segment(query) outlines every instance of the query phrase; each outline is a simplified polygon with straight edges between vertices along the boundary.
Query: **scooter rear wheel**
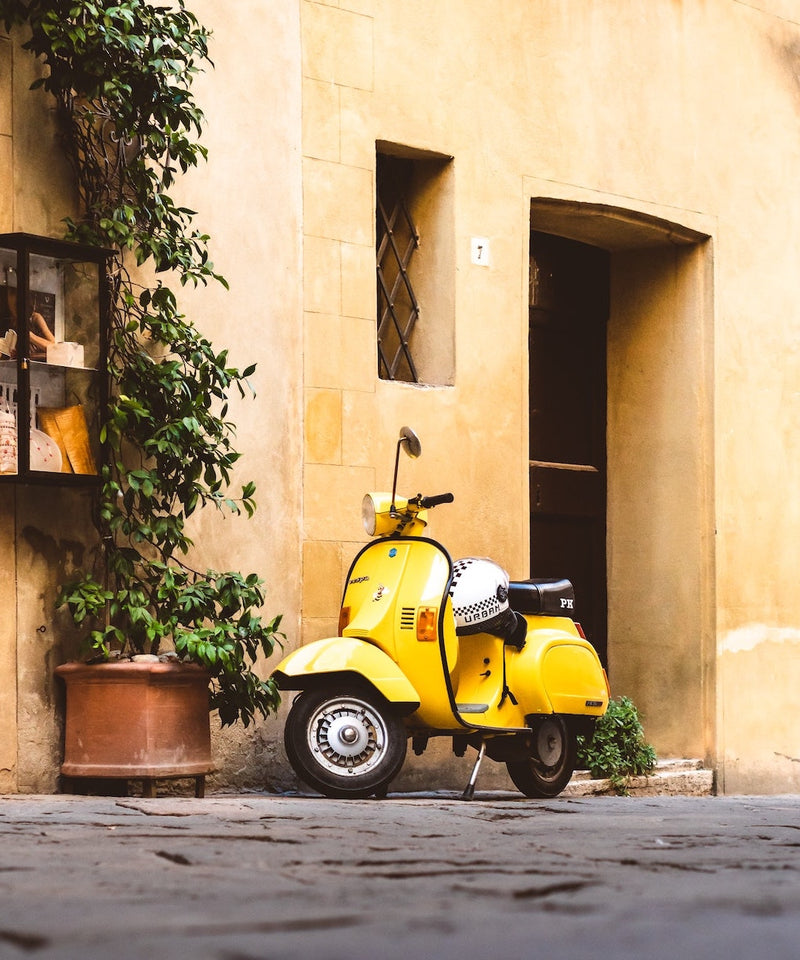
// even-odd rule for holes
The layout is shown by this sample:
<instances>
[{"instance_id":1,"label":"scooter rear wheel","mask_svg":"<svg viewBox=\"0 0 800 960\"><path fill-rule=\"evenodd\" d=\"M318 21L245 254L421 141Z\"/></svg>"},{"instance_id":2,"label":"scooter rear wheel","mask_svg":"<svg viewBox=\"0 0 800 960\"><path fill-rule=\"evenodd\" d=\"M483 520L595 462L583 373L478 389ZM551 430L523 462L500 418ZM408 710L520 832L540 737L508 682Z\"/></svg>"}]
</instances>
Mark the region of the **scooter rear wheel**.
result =
<instances>
[{"instance_id":1,"label":"scooter rear wheel","mask_svg":"<svg viewBox=\"0 0 800 960\"><path fill-rule=\"evenodd\" d=\"M407 734L401 718L392 713L385 701L372 691L351 687L334 688L328 687L302 692L295 700L289 713L284 732L284 740L288 758L298 777L315 790L330 798L364 798L374 795L384 795L389 783L399 772L406 756Z\"/></svg>"},{"instance_id":2,"label":"scooter rear wheel","mask_svg":"<svg viewBox=\"0 0 800 960\"><path fill-rule=\"evenodd\" d=\"M542 720L534 734L534 748L536 755L521 761L508 761L507 768L509 775L514 784L525 796L533 798L552 798L561 793L569 782L575 767L577 755L577 739L575 734L570 731L561 717L554 715Z\"/></svg>"}]
</instances>

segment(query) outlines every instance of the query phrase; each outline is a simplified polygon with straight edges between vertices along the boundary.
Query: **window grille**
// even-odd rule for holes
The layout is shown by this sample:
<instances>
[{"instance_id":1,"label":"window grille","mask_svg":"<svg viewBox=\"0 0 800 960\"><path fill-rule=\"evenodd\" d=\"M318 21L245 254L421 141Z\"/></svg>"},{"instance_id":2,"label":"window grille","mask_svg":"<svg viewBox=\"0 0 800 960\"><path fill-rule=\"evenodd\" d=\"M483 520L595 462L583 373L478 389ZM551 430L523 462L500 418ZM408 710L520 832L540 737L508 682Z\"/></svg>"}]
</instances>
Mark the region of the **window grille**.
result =
<instances>
[{"instance_id":1,"label":"window grille","mask_svg":"<svg viewBox=\"0 0 800 960\"><path fill-rule=\"evenodd\" d=\"M420 382L410 345L413 330L421 312L409 275L409 267L414 251L419 248L420 237L408 208L408 203L401 179L386 173L389 158L379 158L377 200L377 272L378 318L377 341L379 375L382 379ZM402 171L403 162L391 158Z\"/></svg>"}]
</instances>

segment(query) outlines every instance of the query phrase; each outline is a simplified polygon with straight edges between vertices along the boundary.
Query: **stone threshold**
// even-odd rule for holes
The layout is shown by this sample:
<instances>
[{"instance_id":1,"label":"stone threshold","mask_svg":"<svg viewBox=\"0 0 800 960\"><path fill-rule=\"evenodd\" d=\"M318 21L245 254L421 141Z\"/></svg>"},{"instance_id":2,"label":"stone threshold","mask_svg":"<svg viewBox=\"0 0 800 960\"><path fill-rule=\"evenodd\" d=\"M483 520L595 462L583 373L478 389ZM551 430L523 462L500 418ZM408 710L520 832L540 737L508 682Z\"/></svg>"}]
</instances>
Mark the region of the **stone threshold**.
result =
<instances>
[{"instance_id":1,"label":"stone threshold","mask_svg":"<svg viewBox=\"0 0 800 960\"><path fill-rule=\"evenodd\" d=\"M627 786L628 795L633 797L656 796L709 796L714 794L714 782L713 771L704 768L703 761L696 759L668 759L658 761L652 775L632 777ZM569 797L615 795L615 791L608 779L592 779L588 771L576 771L570 782L560 796Z\"/></svg>"}]
</instances>

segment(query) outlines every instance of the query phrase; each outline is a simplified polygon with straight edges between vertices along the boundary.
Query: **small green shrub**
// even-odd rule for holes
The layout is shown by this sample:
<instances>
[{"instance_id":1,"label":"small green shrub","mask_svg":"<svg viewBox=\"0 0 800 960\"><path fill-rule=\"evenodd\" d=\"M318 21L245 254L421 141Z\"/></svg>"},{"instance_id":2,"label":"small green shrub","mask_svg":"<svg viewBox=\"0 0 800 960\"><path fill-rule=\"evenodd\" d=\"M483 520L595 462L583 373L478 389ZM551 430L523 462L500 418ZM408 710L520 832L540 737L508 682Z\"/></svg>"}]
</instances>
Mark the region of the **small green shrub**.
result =
<instances>
[{"instance_id":1,"label":"small green shrub","mask_svg":"<svg viewBox=\"0 0 800 960\"><path fill-rule=\"evenodd\" d=\"M606 714L597 721L593 739L588 744L583 736L578 738L578 767L589 770L593 778L609 779L614 790L620 795L627 795L627 789L631 776L650 774L655 767L656 755L654 748L645 740L643 728L636 706L628 697L610 700Z\"/></svg>"}]
</instances>

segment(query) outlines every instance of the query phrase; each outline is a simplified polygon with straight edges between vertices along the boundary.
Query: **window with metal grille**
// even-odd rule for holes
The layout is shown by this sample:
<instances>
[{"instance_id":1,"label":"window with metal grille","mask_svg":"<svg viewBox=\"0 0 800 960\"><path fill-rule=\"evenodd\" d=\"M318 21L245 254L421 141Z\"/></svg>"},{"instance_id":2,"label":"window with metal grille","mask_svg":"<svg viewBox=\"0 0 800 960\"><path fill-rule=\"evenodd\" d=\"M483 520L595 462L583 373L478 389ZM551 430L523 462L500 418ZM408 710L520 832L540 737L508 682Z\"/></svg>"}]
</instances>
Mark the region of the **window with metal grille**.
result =
<instances>
[{"instance_id":1,"label":"window with metal grille","mask_svg":"<svg viewBox=\"0 0 800 960\"><path fill-rule=\"evenodd\" d=\"M413 162L407 159L377 155L377 258L378 326L377 341L379 376L384 379L420 382L411 347L414 328L419 315L419 306L409 272L412 258L420 243L420 238L409 209Z\"/></svg>"},{"instance_id":2,"label":"window with metal grille","mask_svg":"<svg viewBox=\"0 0 800 960\"><path fill-rule=\"evenodd\" d=\"M401 155L395 147L391 152L377 152L376 167L377 358L379 378L386 380L431 384L452 384L454 376L453 297L454 260L452 234L452 193L449 174L452 159L430 154Z\"/></svg>"}]
</instances>

